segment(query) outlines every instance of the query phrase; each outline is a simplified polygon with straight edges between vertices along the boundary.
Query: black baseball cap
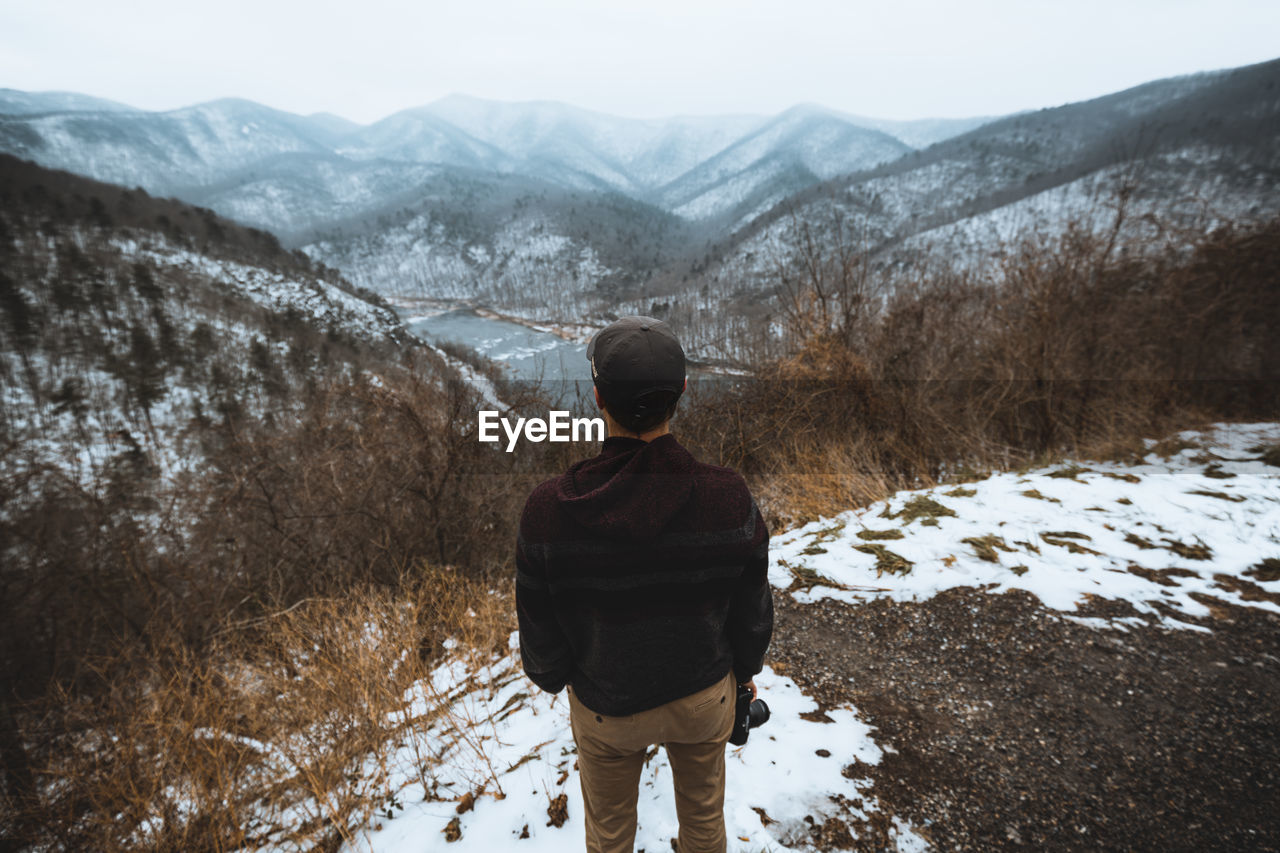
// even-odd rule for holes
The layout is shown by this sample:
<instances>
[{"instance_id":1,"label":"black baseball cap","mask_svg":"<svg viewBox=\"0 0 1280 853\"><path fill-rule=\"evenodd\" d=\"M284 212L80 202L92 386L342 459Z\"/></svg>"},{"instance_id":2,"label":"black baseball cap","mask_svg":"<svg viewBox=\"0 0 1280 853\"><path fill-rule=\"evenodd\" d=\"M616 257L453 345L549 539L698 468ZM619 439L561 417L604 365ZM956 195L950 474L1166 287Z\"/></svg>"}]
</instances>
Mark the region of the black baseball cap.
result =
<instances>
[{"instance_id":1,"label":"black baseball cap","mask_svg":"<svg viewBox=\"0 0 1280 853\"><path fill-rule=\"evenodd\" d=\"M681 345L667 324L654 318L642 316L627 316L615 321L592 337L587 348L587 357L591 365L593 380L611 413L626 425L626 419L639 421L656 406L667 408L674 404L684 390L686 377L686 359Z\"/></svg>"}]
</instances>

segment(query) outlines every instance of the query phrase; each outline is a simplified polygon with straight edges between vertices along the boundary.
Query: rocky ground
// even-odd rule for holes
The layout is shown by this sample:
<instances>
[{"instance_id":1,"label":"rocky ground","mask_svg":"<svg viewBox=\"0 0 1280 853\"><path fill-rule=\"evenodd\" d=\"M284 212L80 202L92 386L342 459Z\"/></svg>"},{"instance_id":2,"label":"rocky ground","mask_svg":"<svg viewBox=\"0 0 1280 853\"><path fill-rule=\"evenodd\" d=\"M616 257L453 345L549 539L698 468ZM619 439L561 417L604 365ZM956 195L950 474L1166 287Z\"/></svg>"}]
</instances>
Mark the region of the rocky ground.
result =
<instances>
[{"instance_id":1,"label":"rocky ground","mask_svg":"<svg viewBox=\"0 0 1280 853\"><path fill-rule=\"evenodd\" d=\"M1017 589L999 595L959 587L918 603L881 599L852 604L826 599L807 605L776 595L777 621L770 663L827 708L853 703L887 752L878 766L853 762L845 774L875 780L865 793L878 800L885 817L902 817L939 851L1038 850L1280 850L1280 614L1205 599L1213 614L1203 619L1178 616L1209 631L1137 625L1109 630L1084 625ZM814 826L818 846L881 850L886 836L874 826L832 827ZM1132 616L1130 605L1093 599L1080 615Z\"/></svg>"}]
</instances>

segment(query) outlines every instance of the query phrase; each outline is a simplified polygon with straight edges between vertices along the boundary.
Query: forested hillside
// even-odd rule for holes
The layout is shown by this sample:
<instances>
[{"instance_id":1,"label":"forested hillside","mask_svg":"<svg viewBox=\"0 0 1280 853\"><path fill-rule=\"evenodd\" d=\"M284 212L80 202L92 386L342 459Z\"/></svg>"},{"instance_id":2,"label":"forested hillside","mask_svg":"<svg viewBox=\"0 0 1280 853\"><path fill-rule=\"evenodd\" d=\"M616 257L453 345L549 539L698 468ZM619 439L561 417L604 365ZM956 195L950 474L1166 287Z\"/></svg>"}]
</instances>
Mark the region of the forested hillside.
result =
<instances>
[{"instance_id":1,"label":"forested hillside","mask_svg":"<svg viewBox=\"0 0 1280 853\"><path fill-rule=\"evenodd\" d=\"M4 384L3 427L6 444L21 446L30 463L69 463L86 482L134 458L174 471L196 461L214 423L266 417L297 408L301 390L329 378L358 376L365 368L397 355L409 339L394 313L372 293L357 291L337 274L283 249L272 235L239 226L204 210L45 170L6 156L0 159L0 248L5 260L0 286L4 322L0 334Z\"/></svg>"},{"instance_id":2,"label":"forested hillside","mask_svg":"<svg viewBox=\"0 0 1280 853\"><path fill-rule=\"evenodd\" d=\"M773 346L786 285L777 270L810 265L814 252L854 253L898 270L938 263L991 271L1005 245L1027 232L1061 233L1071 223L1105 231L1122 205L1125 244L1166 243L1170 229L1195 234L1225 222L1264 221L1276 213L1280 189L1280 119L1275 98L1280 61L1160 80L1088 101L990 119L889 122L803 105L770 117L735 116L626 120L550 102L501 103L456 96L361 127L325 116L298 116L231 99L163 113L110 108L67 96L11 93L0 104L0 147L43 163L178 196L263 228L367 288L398 297L464 299L535 320L598 324L617 312L660 310L709 358L737 360Z\"/></svg>"},{"instance_id":3,"label":"forested hillside","mask_svg":"<svg viewBox=\"0 0 1280 853\"><path fill-rule=\"evenodd\" d=\"M810 187L747 225L716 251L725 260L725 274L750 275L751 261L786 239L797 220L825 229L818 242L831 237L836 221L870 253L887 253L911 238L908 256L930 246L954 256L1032 228L1058 230L1067 221L1087 216L1106 228L1105 200L1124 186L1137 221L1142 215L1202 217L1212 222L1265 218L1275 213L1275 190L1280 184L1280 113L1275 94L1280 84L1279 60L1242 68L1157 81L1089 101L999 119L884 166L847 175ZM953 241L966 228L978 231L967 243Z\"/></svg>"}]
</instances>

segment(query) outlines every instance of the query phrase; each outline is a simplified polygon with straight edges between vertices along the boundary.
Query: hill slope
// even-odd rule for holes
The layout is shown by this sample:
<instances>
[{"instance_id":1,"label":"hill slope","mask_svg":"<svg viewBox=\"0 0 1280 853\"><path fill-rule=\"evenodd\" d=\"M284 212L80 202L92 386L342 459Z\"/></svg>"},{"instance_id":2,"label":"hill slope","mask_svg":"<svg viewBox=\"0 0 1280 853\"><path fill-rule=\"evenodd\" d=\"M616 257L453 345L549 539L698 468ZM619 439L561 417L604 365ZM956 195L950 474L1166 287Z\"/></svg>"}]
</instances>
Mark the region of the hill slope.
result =
<instances>
[{"instance_id":1,"label":"hill slope","mask_svg":"<svg viewBox=\"0 0 1280 853\"><path fill-rule=\"evenodd\" d=\"M555 312L583 317L624 298L645 306L681 299L713 312L743 302L768 302L778 285L772 274L795 251L799 222L818 246L855 243L889 265L915 264L933 253L965 265L990 261L991 244L1031 229L1053 231L1075 216L1102 228L1117 187L1124 189L1134 225L1151 213L1176 226L1202 230L1224 220L1262 218L1276 211L1279 126L1275 96L1279 62L1162 80L1089 101L995 119L889 122L804 105L772 117L733 116L623 119L549 102L507 104L455 96L361 127L327 116L296 116L241 101L221 101L163 113L111 109L62 97L9 92L0 122L0 149L107 180L173 194L272 232L367 285L390 293L481 298L514 311L542 303L547 281L557 280ZM577 213L603 211L598 222Z\"/></svg>"},{"instance_id":2,"label":"hill slope","mask_svg":"<svg viewBox=\"0 0 1280 853\"><path fill-rule=\"evenodd\" d=\"M0 154L0 253L5 258L0 280L0 378L4 388L2 431L11 451L7 464L52 465L90 483L121 464L155 466L168 475L196 463L212 424L297 407L300 389L324 376L347 374L391 357L411 339L389 306L298 254L284 251L272 235L244 228L204 210L56 172Z\"/></svg>"},{"instance_id":3,"label":"hill slope","mask_svg":"<svg viewBox=\"0 0 1280 853\"><path fill-rule=\"evenodd\" d=\"M1029 227L1061 228L1069 217L1098 214L1120 185L1133 189L1133 219L1154 211L1164 215L1200 202L1220 219L1264 217L1276 211L1280 174L1280 105L1274 94L1280 83L1280 60L1238 69L1162 80L1089 101L1000 119L878 168L836 178L795 194L746 226L717 249L728 260L724 273L740 276L763 270L748 259L776 255L797 220L831 229L835 220L867 250L879 253L929 231L940 242L965 233L974 246L991 236L991 220L999 220L1002 236ZM918 252L922 245L915 241L899 260Z\"/></svg>"}]
</instances>

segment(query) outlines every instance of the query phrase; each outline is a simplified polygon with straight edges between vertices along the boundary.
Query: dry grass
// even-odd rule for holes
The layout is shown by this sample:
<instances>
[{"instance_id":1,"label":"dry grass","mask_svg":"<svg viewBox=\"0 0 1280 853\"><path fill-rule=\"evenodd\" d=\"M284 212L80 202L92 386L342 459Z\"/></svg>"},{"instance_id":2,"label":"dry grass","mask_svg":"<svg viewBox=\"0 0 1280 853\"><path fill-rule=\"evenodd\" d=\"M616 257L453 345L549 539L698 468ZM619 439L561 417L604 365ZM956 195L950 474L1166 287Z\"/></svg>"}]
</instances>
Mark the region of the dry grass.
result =
<instances>
[{"instance_id":1,"label":"dry grass","mask_svg":"<svg viewBox=\"0 0 1280 853\"><path fill-rule=\"evenodd\" d=\"M44 523L25 523L9 576L23 579L4 603L4 654L17 664L0 678L1 839L18 847L107 850L331 849L390 802L387 762L397 741L418 752L420 772L429 775L437 755L421 738L422 714L449 714L450 696L427 696L427 712L406 704L406 692L440 658L446 639L481 656L502 649L513 624L505 566L522 497L537 475L537 458L503 469L474 437L474 407L464 388L417 375L386 373L380 387L358 381L318 388L295 422L229 425L200 480L175 483L148 531L138 522L129 482L106 483L100 493L70 484L53 473L0 486L44 497ZM454 727L465 741L469 721L459 718Z\"/></svg>"},{"instance_id":2,"label":"dry grass","mask_svg":"<svg viewBox=\"0 0 1280 853\"><path fill-rule=\"evenodd\" d=\"M819 271L805 287L793 272L782 286L792 354L759 366L754 381L709 383L707 392L690 394L675 425L679 437L704 457L742 470L777 523L790 525L875 501L901 489L964 482L981 472L1047 465L1072 457L1132 462L1146 453L1143 439L1226 419L1262 419L1280 416L1280 340L1268 318L1280 315L1280 293L1274 286L1274 269L1280 267L1280 220L1246 230L1226 228L1128 252L1118 251L1122 204L1113 231L1098 233L1072 226L1058 237L1031 236L1001 248L997 266L965 274L941 272L921 280L848 262L846 255L802 258L798 268ZM1183 447L1165 442L1155 452L1169 454ZM809 254L824 248L806 243Z\"/></svg>"},{"instance_id":3,"label":"dry grass","mask_svg":"<svg viewBox=\"0 0 1280 853\"><path fill-rule=\"evenodd\" d=\"M777 528L784 529L804 524L832 514L832 508L865 505L887 497L894 492L890 480L880 468L869 449L852 444L815 444L806 449L802 446L790 446L774 475L763 479L754 491L760 504L768 509L768 517Z\"/></svg>"},{"instance_id":4,"label":"dry grass","mask_svg":"<svg viewBox=\"0 0 1280 853\"><path fill-rule=\"evenodd\" d=\"M392 758L400 743L412 747L423 776L431 774L434 746L424 741L426 724L434 716L455 714L452 698L425 689L426 707L411 701L439 658L445 635L481 660L502 649L513 626L509 598L449 570L423 568L396 592L369 587L340 597L309 599L251 625L228 625L211 646L198 655L187 648L97 662L109 691L89 698L58 692L28 710L61 732L41 750L32 798L12 806L7 823L12 838L51 849L137 850L332 849L393 802L398 792L390 786ZM465 740L475 721L459 719L454 729Z\"/></svg>"}]
</instances>

